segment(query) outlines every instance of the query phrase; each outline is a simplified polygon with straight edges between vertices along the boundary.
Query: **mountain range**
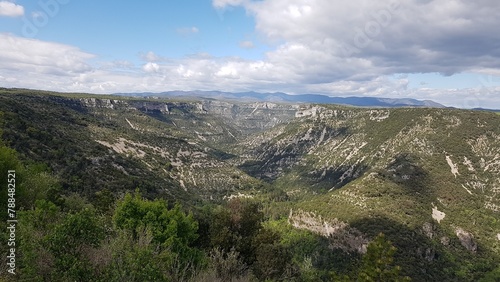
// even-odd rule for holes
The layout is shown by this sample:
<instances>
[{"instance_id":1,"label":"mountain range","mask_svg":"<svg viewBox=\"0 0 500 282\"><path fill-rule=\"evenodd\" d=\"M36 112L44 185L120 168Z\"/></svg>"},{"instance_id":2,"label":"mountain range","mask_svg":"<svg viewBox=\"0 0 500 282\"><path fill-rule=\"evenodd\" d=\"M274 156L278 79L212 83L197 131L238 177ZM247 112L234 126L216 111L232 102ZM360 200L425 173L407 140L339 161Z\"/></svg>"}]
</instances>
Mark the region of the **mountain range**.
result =
<instances>
[{"instance_id":1,"label":"mountain range","mask_svg":"<svg viewBox=\"0 0 500 282\"><path fill-rule=\"evenodd\" d=\"M237 93L217 91L169 91L158 93L147 92L139 93L116 93L115 95L139 97L168 97L173 98L178 97L196 99L215 99L232 101L251 102L269 102L292 103L303 103L332 104L347 105L365 107L422 107L445 108L442 104L437 103L430 100L419 100L407 98L388 98L366 97L338 97L316 94L302 94L292 95L280 92L269 93L249 92L237 92Z\"/></svg>"}]
</instances>

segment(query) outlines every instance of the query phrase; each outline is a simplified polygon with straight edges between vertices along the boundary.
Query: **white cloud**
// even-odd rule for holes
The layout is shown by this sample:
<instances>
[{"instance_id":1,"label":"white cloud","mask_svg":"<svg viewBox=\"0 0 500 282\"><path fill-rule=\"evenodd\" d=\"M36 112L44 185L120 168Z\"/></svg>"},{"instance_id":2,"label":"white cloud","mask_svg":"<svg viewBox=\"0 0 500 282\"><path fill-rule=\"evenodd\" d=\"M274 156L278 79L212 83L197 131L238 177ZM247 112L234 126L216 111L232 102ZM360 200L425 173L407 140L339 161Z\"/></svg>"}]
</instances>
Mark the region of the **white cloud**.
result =
<instances>
[{"instance_id":1,"label":"white cloud","mask_svg":"<svg viewBox=\"0 0 500 282\"><path fill-rule=\"evenodd\" d=\"M228 6L236 6L241 5L250 1L246 0L213 0L212 2L213 6L220 9L220 8L224 8Z\"/></svg>"},{"instance_id":2,"label":"white cloud","mask_svg":"<svg viewBox=\"0 0 500 282\"><path fill-rule=\"evenodd\" d=\"M15 17L23 16L24 14L24 7L20 5L18 5L12 2L6 1L0 1L0 16Z\"/></svg>"},{"instance_id":3,"label":"white cloud","mask_svg":"<svg viewBox=\"0 0 500 282\"><path fill-rule=\"evenodd\" d=\"M143 70L148 73L154 73L158 72L160 68L158 64L156 63L149 62L143 66Z\"/></svg>"},{"instance_id":4,"label":"white cloud","mask_svg":"<svg viewBox=\"0 0 500 282\"><path fill-rule=\"evenodd\" d=\"M350 64L352 60L363 59L365 68L352 70L356 73L344 73L344 79L360 75L369 78L378 75L398 73L431 72L440 72L446 74L451 74L470 70L475 67L500 68L500 34L493 32L500 22L494 11L498 4L491 0L475 2L457 0L435 1L423 1L417 0L389 2L355 0L343 1L315 0L267 0L242 3L244 7L255 17L257 30L272 42L286 42L286 46L299 45L304 46L302 53L321 54L329 59L324 61L323 66L335 61L345 66ZM287 53L281 48L273 52L273 56L281 55L288 57ZM305 60L300 60L305 64L310 63Z\"/></svg>"},{"instance_id":5,"label":"white cloud","mask_svg":"<svg viewBox=\"0 0 500 282\"><path fill-rule=\"evenodd\" d=\"M251 41L241 41L239 45L241 48L246 49L250 49L255 48L255 46L253 42Z\"/></svg>"},{"instance_id":6,"label":"white cloud","mask_svg":"<svg viewBox=\"0 0 500 282\"><path fill-rule=\"evenodd\" d=\"M237 79L239 78L237 66L232 63L230 63L228 64L223 66L214 74L217 76L222 78Z\"/></svg>"},{"instance_id":7,"label":"white cloud","mask_svg":"<svg viewBox=\"0 0 500 282\"><path fill-rule=\"evenodd\" d=\"M22 38L7 34L0 34L0 70L21 71L27 75L31 73L52 75L55 74L65 76L75 73L83 73L91 70L91 66L87 62L87 60L93 58L93 55L84 52L75 47L61 44L31 39Z\"/></svg>"}]
</instances>

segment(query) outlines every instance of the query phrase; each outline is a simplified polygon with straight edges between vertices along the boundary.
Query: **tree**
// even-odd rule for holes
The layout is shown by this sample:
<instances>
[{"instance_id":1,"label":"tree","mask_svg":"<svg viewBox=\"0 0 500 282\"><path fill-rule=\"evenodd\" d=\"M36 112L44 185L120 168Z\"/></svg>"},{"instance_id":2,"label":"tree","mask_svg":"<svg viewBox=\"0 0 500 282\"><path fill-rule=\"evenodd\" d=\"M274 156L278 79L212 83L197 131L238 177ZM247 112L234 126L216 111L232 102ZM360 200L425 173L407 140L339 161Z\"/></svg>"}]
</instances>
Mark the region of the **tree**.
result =
<instances>
[{"instance_id":1,"label":"tree","mask_svg":"<svg viewBox=\"0 0 500 282\"><path fill-rule=\"evenodd\" d=\"M48 199L48 193L53 189L60 189L60 184L57 178L53 175L45 164L39 163L29 163L26 165L21 165L16 172L20 181L17 185L17 189L19 209L29 210L35 208L35 203L37 200Z\"/></svg>"},{"instance_id":2,"label":"tree","mask_svg":"<svg viewBox=\"0 0 500 282\"><path fill-rule=\"evenodd\" d=\"M214 214L213 224L210 229L212 241L214 247L221 247L228 253L234 246L241 255L248 266L255 260L255 251L253 239L262 228L261 224L263 220L263 214L260 209L260 204L256 202L248 200L242 200L237 198L228 202L227 208L218 208Z\"/></svg>"},{"instance_id":3,"label":"tree","mask_svg":"<svg viewBox=\"0 0 500 282\"><path fill-rule=\"evenodd\" d=\"M500 281L500 266L498 267L492 271L486 274L480 281L481 282L489 282Z\"/></svg>"},{"instance_id":4,"label":"tree","mask_svg":"<svg viewBox=\"0 0 500 282\"><path fill-rule=\"evenodd\" d=\"M20 163L18 159L17 152L3 145L2 144L0 139L0 182L3 187L0 194L0 207L2 211L7 211L7 200L8 196L7 189L7 183L12 183L8 181L8 171L12 170L16 171L16 176L14 180L11 176L10 180L17 183L13 183L16 187L16 191L19 184L19 173ZM7 212L1 212L0 219L4 222L7 218ZM18 208L16 206L16 211Z\"/></svg>"},{"instance_id":5,"label":"tree","mask_svg":"<svg viewBox=\"0 0 500 282\"><path fill-rule=\"evenodd\" d=\"M136 192L133 196L127 193L123 200L118 203L113 217L116 227L121 230L126 230L132 233L132 238L137 241L142 230L147 230L151 236L151 245L155 246L156 254L161 253L163 262L171 265L169 271L178 272L183 269L193 271L203 263L203 253L192 246L197 238L197 231L198 225L191 214L186 215L178 204L172 209L168 209L167 203L163 200L157 200L151 201L142 199L140 193ZM182 273L169 273L170 276L185 275Z\"/></svg>"},{"instance_id":6,"label":"tree","mask_svg":"<svg viewBox=\"0 0 500 282\"><path fill-rule=\"evenodd\" d=\"M158 251L156 247L151 243L152 237L150 230L144 229L138 229L133 236L132 231L126 230L118 230L117 235L109 243L112 257L111 262L105 269L100 281L125 281L136 282L149 281L169 281L165 275L168 266L163 260L164 255L163 252Z\"/></svg>"},{"instance_id":7,"label":"tree","mask_svg":"<svg viewBox=\"0 0 500 282\"><path fill-rule=\"evenodd\" d=\"M210 253L210 263L214 271L216 276L220 281L224 282L228 282L243 276L246 270L246 266L242 261L240 257L238 252L233 248L228 252L226 252L222 249L218 248L214 248Z\"/></svg>"},{"instance_id":8,"label":"tree","mask_svg":"<svg viewBox=\"0 0 500 282\"><path fill-rule=\"evenodd\" d=\"M19 247L20 252L19 261L20 268L19 273L21 280L32 281L48 281L53 280L51 274L54 270L54 265L55 257L47 248L46 239L48 235L61 221L63 217L58 207L51 202L44 200L37 200L35 204L35 210L19 211L19 227L18 231Z\"/></svg>"},{"instance_id":9,"label":"tree","mask_svg":"<svg viewBox=\"0 0 500 282\"><path fill-rule=\"evenodd\" d=\"M48 235L47 240L48 248L55 258L55 266L59 274L69 280L87 280L91 278L93 273L89 258L84 255L87 249L98 247L105 235L104 230L94 211L90 209L85 209L81 211L73 214L67 214L62 223L55 226L52 232Z\"/></svg>"},{"instance_id":10,"label":"tree","mask_svg":"<svg viewBox=\"0 0 500 282\"><path fill-rule=\"evenodd\" d=\"M98 211L104 214L106 214L112 212L115 201L115 199L112 193L109 189L106 188L102 190L94 193L93 205Z\"/></svg>"},{"instance_id":11,"label":"tree","mask_svg":"<svg viewBox=\"0 0 500 282\"><path fill-rule=\"evenodd\" d=\"M298 266L293 263L293 257L290 249L281 243L281 235L277 232L263 227L254 238L253 242L255 249L255 261L253 265L253 272L258 279L262 281L272 279L270 280L288 281L299 275Z\"/></svg>"},{"instance_id":12,"label":"tree","mask_svg":"<svg viewBox=\"0 0 500 282\"><path fill-rule=\"evenodd\" d=\"M397 249L393 246L391 242L385 239L385 234L381 233L368 245L367 252L363 257L361 269L358 275L358 281L378 281L382 282L395 281L410 281L410 277L403 277L400 275L401 267L393 265L394 255Z\"/></svg>"}]
</instances>

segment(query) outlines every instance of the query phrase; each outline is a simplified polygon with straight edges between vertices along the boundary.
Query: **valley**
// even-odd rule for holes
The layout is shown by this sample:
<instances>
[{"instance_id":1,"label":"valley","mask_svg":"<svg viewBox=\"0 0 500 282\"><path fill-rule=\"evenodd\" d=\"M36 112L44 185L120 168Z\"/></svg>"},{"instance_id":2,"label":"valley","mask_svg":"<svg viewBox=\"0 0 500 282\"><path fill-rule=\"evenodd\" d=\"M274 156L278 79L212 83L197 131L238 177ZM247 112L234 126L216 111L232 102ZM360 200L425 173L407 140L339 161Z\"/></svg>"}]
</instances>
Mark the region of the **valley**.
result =
<instances>
[{"instance_id":1,"label":"valley","mask_svg":"<svg viewBox=\"0 0 500 282\"><path fill-rule=\"evenodd\" d=\"M22 162L43 164L59 184L58 193L65 199L77 195L96 206L104 189L117 201L138 189L147 200L163 199L171 205L179 202L186 210L195 211L205 205L223 205L231 199L254 201L260 203L266 227L281 233L315 237L319 245L293 259L301 266L309 259L315 268L348 275L358 266L370 243L379 233L383 233L397 249L393 260L402 267L402 274L416 281L476 281L496 275L500 254L500 116L493 112L424 107L368 108L324 104L256 102L211 99L151 98L52 93L24 90L3 90L0 94L0 106L3 143L17 152Z\"/></svg>"}]
</instances>

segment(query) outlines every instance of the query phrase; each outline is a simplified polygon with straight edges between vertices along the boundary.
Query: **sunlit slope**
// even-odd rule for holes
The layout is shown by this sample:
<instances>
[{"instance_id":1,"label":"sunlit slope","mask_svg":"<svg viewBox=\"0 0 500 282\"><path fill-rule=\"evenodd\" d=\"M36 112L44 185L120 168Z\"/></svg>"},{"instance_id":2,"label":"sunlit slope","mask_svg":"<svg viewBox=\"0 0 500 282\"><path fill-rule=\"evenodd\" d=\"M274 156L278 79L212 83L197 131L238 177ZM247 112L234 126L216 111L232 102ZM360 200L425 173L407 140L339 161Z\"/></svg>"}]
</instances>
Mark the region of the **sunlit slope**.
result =
<instances>
[{"instance_id":1,"label":"sunlit slope","mask_svg":"<svg viewBox=\"0 0 500 282\"><path fill-rule=\"evenodd\" d=\"M500 254L500 118L494 113L444 109L364 109L329 107L318 107L314 112L287 125L273 129L275 134L268 132L246 142L254 145L247 153L240 167L250 174L267 181L283 189L295 204L284 203L276 205L290 207L289 222L300 228L306 228L332 238L332 246L356 252L363 252L369 238L373 238L378 232L384 232L406 253L398 258L415 267L412 273L427 268L436 270L451 267L449 257L476 260ZM436 273L422 276L427 279L438 277Z\"/></svg>"}]
</instances>

